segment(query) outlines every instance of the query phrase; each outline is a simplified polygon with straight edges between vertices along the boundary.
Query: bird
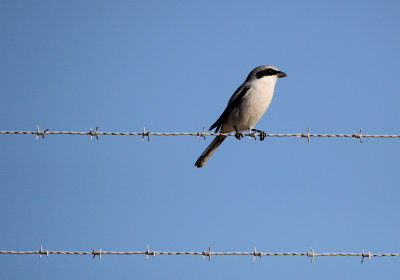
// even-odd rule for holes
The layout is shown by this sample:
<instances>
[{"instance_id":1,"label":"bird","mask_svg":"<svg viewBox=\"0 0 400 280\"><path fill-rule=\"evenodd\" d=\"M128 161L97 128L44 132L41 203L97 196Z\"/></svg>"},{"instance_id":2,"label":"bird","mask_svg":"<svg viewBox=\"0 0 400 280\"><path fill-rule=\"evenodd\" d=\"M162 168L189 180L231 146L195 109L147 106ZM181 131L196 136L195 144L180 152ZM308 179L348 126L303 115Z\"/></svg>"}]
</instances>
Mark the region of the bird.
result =
<instances>
[{"instance_id":1,"label":"bird","mask_svg":"<svg viewBox=\"0 0 400 280\"><path fill-rule=\"evenodd\" d=\"M277 67L270 65L263 65L255 68L251 71L242 85L234 92L221 116L217 120L209 129L210 130L215 128L215 132L228 133L235 132L235 137L240 140L243 136L242 131L250 130L250 134L253 131L260 133L260 141L264 140L266 132L253 128L268 108L273 97L275 85L278 79L288 76L285 72L280 71ZM195 166L199 168L203 167L215 151L220 146L227 136L223 135L217 135L211 143L200 156L195 163Z\"/></svg>"}]
</instances>

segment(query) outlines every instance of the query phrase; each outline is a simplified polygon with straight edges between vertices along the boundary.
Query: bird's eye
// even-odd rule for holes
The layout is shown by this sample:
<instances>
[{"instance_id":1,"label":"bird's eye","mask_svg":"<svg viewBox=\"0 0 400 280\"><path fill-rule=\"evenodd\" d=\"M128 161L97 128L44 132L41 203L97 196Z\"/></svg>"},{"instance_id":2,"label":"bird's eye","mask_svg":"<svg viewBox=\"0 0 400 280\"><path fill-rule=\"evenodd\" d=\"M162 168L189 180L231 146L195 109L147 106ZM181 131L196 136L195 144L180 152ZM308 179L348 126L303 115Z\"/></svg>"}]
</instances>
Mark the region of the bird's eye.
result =
<instances>
[{"instance_id":1,"label":"bird's eye","mask_svg":"<svg viewBox=\"0 0 400 280\"><path fill-rule=\"evenodd\" d=\"M256 72L256 77L259 79L266 76L271 76L276 74L277 73L276 70L275 70L271 68L267 68L267 69L262 70L257 73Z\"/></svg>"}]
</instances>

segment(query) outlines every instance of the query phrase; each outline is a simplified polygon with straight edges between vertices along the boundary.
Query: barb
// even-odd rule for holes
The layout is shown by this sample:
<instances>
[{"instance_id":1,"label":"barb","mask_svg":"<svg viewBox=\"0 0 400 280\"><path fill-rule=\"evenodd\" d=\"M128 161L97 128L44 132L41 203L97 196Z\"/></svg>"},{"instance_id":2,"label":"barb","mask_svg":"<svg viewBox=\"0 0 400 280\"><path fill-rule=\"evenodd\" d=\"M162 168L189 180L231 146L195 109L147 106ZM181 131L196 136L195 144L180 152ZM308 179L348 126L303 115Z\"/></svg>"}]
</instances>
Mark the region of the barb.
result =
<instances>
[{"instance_id":1,"label":"barb","mask_svg":"<svg viewBox=\"0 0 400 280\"><path fill-rule=\"evenodd\" d=\"M146 246L147 251L146 249L146 256L147 254L146 259L148 259L149 255L155 256L155 252L150 250L149 247L148 243Z\"/></svg>"},{"instance_id":2,"label":"barb","mask_svg":"<svg viewBox=\"0 0 400 280\"><path fill-rule=\"evenodd\" d=\"M254 257L253 255L253 261L255 261L257 255L258 256L261 258L263 254L262 252L257 252L256 247L254 247L254 252L253 253Z\"/></svg>"},{"instance_id":3,"label":"barb","mask_svg":"<svg viewBox=\"0 0 400 280\"><path fill-rule=\"evenodd\" d=\"M209 263L211 260L211 254L212 256L213 252L211 252L211 247L210 245L208 251L204 250L203 251L203 260L207 255L209 259Z\"/></svg>"},{"instance_id":4,"label":"barb","mask_svg":"<svg viewBox=\"0 0 400 280\"><path fill-rule=\"evenodd\" d=\"M98 136L98 127L97 125L96 130L92 130L92 128L90 128L90 130L88 134L90 135L90 140L92 140L92 137L95 136L97 141L99 139Z\"/></svg>"},{"instance_id":5,"label":"barb","mask_svg":"<svg viewBox=\"0 0 400 280\"><path fill-rule=\"evenodd\" d=\"M40 247L40 252L39 250L40 259L44 253L47 257L49 256L49 252L47 250L43 250L42 244Z\"/></svg>"},{"instance_id":6,"label":"barb","mask_svg":"<svg viewBox=\"0 0 400 280\"><path fill-rule=\"evenodd\" d=\"M0 134L2 134L36 135L36 140L40 136L44 137L46 135L89 135L92 141L92 137L99 138L99 135L114 136L141 136L142 142L145 136L149 142L150 138L150 134L156 136L194 136L206 139L206 136L216 136L220 135L229 136L235 136L235 133L220 133L206 132L204 126L202 131L198 132L154 132L146 131L145 126L142 132L110 132L98 131L98 125L95 130L83 131L51 131L48 129L41 131L38 124L36 131L0 131ZM362 130L360 129L359 133L339 134L322 134L310 133L310 128L308 128L306 133L290 133L282 134L266 133L265 137L286 137L307 138L308 143L310 143L310 137L329 138L348 138L359 139L362 144L364 138L400 138L400 134L362 134ZM258 132L243 133L242 135L256 138L261 134Z\"/></svg>"},{"instance_id":7,"label":"barb","mask_svg":"<svg viewBox=\"0 0 400 280\"><path fill-rule=\"evenodd\" d=\"M31 254L35 254L40 256L44 255L48 256L52 254L69 255L91 255L94 259L96 255L99 256L100 261L104 255L146 255L147 260L149 256L164 255L170 256L175 255L198 255L211 261L211 256L251 256L254 261L256 257L269 256L300 256L311 257L311 263L314 262L315 257L338 256L361 257L361 263L364 263L364 259L367 258L371 260L374 257L400 257L400 253L371 253L369 250L367 254L363 249L360 253L345 252L317 253L310 247L311 252L266 252L257 251L255 247L253 251L245 252L219 252L211 251L211 246L209 246L208 250L198 251L156 251L150 250L148 245L146 245L146 251L105 251L101 249L97 250L94 249L90 251L58 251L44 250L41 245L39 251L0 251L0 254L20 255Z\"/></svg>"},{"instance_id":8,"label":"barb","mask_svg":"<svg viewBox=\"0 0 400 280\"><path fill-rule=\"evenodd\" d=\"M36 134L36 140L38 140L38 137L41 136L43 137L41 138L44 138L46 133L49 131L49 128L45 129L47 130L41 131L38 124L36 124L37 129L35 133L33 134Z\"/></svg>"},{"instance_id":9,"label":"barb","mask_svg":"<svg viewBox=\"0 0 400 280\"><path fill-rule=\"evenodd\" d=\"M312 247L310 248L311 252L309 252L308 251L307 256L311 257L311 263L315 262L314 261L315 253Z\"/></svg>"},{"instance_id":10,"label":"barb","mask_svg":"<svg viewBox=\"0 0 400 280\"><path fill-rule=\"evenodd\" d=\"M94 260L96 255L100 256L99 257L99 260L103 259L102 258L102 251L100 248L97 252L94 248L91 253L93 254L93 258Z\"/></svg>"}]
</instances>

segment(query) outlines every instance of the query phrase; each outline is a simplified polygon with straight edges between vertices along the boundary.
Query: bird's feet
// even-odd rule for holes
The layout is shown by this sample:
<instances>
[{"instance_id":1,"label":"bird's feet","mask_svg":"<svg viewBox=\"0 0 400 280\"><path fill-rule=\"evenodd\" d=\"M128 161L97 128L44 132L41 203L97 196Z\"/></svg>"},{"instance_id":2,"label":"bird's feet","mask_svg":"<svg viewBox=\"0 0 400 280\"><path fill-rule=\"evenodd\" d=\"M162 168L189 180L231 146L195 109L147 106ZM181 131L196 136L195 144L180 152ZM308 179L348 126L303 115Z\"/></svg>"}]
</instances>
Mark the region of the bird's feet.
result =
<instances>
[{"instance_id":1,"label":"bird's feet","mask_svg":"<svg viewBox=\"0 0 400 280\"><path fill-rule=\"evenodd\" d=\"M241 132L236 132L235 134L235 138L239 140L244 137L244 134Z\"/></svg>"},{"instance_id":2,"label":"bird's feet","mask_svg":"<svg viewBox=\"0 0 400 280\"><path fill-rule=\"evenodd\" d=\"M235 132L236 130L235 137L235 138L239 140L244 137L243 133L236 129L236 126L235 128Z\"/></svg>"},{"instance_id":3,"label":"bird's feet","mask_svg":"<svg viewBox=\"0 0 400 280\"><path fill-rule=\"evenodd\" d=\"M253 129L250 131L254 131L258 133L259 133L260 141L263 141L265 138L267 134L265 131L262 131L257 129Z\"/></svg>"}]
</instances>

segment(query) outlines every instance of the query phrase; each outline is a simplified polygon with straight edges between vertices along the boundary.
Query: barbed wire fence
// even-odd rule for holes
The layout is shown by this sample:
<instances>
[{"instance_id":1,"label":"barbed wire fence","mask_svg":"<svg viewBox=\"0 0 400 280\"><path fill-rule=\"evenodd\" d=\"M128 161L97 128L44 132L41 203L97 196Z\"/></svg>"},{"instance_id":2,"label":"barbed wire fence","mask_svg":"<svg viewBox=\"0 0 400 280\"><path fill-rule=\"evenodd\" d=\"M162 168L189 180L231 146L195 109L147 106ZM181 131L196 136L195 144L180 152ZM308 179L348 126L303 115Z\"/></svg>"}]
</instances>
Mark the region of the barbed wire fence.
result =
<instances>
[{"instance_id":1,"label":"barbed wire fence","mask_svg":"<svg viewBox=\"0 0 400 280\"><path fill-rule=\"evenodd\" d=\"M245 252L215 252L211 250L211 245L208 250L198 251L156 251L150 250L148 245L146 245L146 251L106 251L99 249L100 250L82 251L57 251L45 250L41 244L40 250L34 251L0 251L0 254L21 255L30 255L34 254L42 257L43 255L48 256L52 254L65 255L91 255L94 259L97 255L101 261L102 255L146 255L147 260L149 256L164 255L170 256L185 255L197 255L202 256L210 261L212 256L252 256L255 262L256 257L271 256L305 256L311 258L311 263L313 263L315 257L342 256L361 257L361 263L363 263L366 257L370 260L374 257L400 257L400 253L373 253L364 251L357 253L340 252L326 253L317 253L311 247L309 252L267 252L257 251L255 247L253 251Z\"/></svg>"},{"instance_id":2,"label":"barbed wire fence","mask_svg":"<svg viewBox=\"0 0 400 280\"><path fill-rule=\"evenodd\" d=\"M151 135L156 136L194 136L206 139L207 136L216 136L220 135L231 136L235 136L235 133L220 133L206 132L205 126L201 132L156 132L146 131L145 126L141 132L107 132L99 131L97 126L94 131L91 127L89 131L50 131L50 129L40 130L39 125L36 126L36 131L0 131L0 134L9 134L32 135L36 135L36 141L40 136L43 138L47 135L89 135L91 141L94 137L98 140L100 135L113 136L141 136L142 142L145 137L149 140ZM363 134L361 128L357 134L356 132L349 134L320 134L310 133L310 128L308 128L306 133L295 133L277 134L267 133L262 137L286 137L307 138L308 143L310 143L310 138L314 137L327 138L348 138L359 139L362 144L363 138L400 138L400 135L396 134L387 135L377 134ZM258 132L254 132L250 131L249 133L244 133L243 136L256 139L262 135Z\"/></svg>"},{"instance_id":3,"label":"barbed wire fence","mask_svg":"<svg viewBox=\"0 0 400 280\"><path fill-rule=\"evenodd\" d=\"M271 256L305 256L311 258L311 263L313 263L315 257L338 256L361 257L361 263L363 263L365 258L371 259L374 257L400 257L400 253L377 253L365 252L363 249L361 253L347 252L317 253L310 247L310 252L265 252L257 251L255 247L253 251L245 252L216 252L212 251L210 246L208 250L198 251L156 251L150 250L148 244L145 251L106 251L102 250L80 251L57 251L45 250L40 245L40 250L34 251L0 251L0 254L19 255L30 255L35 254L41 257L44 255L48 256L52 254L61 255L91 255L94 259L97 255L101 259L103 255L146 255L146 257L160 255L174 256L181 255L199 255L211 261L211 256L252 256L255 262L256 257ZM235 133L220 133L206 132L205 126L201 132L156 132L146 131L145 126L141 132L109 132L99 131L97 126L94 131L91 127L89 131L50 131L50 129L40 130L39 125L36 125L36 131L0 131L1 134L36 135L36 141L40 136L43 138L47 135L89 135L91 141L94 137L98 140L100 135L111 136L141 136L141 140L145 139L150 140L150 135L157 136L191 136L200 137L206 139L207 136L216 136L220 135L231 136L235 136ZM286 137L307 138L308 143L310 143L310 138L314 137L327 138L348 138L359 139L362 144L364 138L400 138L399 134L363 134L361 128L358 133L344 134L320 134L310 133L310 128L308 128L306 133L294 133L278 134L266 133L265 137ZM258 132L254 132L250 131L251 132L242 134L247 137L256 139L262 135Z\"/></svg>"}]
</instances>

